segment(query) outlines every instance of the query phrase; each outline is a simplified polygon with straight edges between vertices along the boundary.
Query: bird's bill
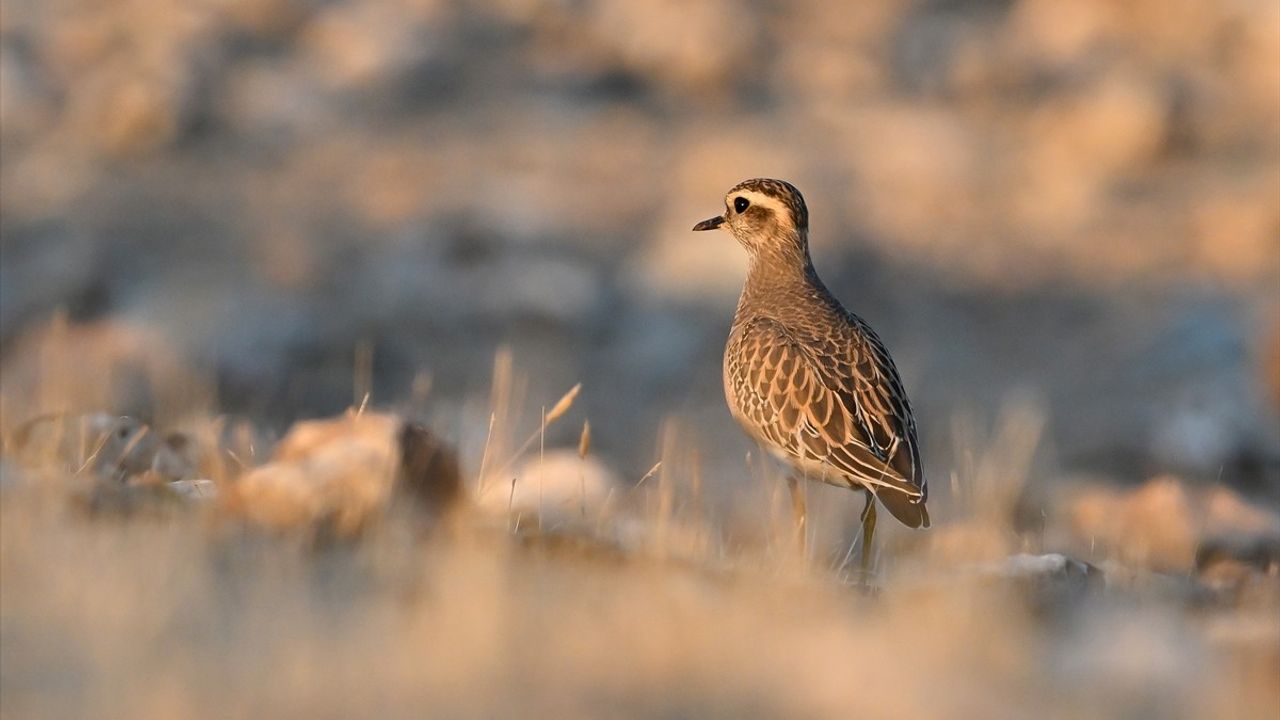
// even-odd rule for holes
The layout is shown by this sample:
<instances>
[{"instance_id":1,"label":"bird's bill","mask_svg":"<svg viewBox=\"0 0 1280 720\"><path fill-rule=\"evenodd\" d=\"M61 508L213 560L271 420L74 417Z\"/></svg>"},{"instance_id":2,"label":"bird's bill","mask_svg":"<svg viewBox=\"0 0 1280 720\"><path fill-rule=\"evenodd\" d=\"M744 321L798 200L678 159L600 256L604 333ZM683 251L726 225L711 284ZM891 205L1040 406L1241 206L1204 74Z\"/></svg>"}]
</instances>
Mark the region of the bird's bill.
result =
<instances>
[{"instance_id":1,"label":"bird's bill","mask_svg":"<svg viewBox=\"0 0 1280 720\"><path fill-rule=\"evenodd\" d=\"M698 223L693 227L693 231L701 231L712 230L720 227L725 221L724 216L717 216Z\"/></svg>"}]
</instances>

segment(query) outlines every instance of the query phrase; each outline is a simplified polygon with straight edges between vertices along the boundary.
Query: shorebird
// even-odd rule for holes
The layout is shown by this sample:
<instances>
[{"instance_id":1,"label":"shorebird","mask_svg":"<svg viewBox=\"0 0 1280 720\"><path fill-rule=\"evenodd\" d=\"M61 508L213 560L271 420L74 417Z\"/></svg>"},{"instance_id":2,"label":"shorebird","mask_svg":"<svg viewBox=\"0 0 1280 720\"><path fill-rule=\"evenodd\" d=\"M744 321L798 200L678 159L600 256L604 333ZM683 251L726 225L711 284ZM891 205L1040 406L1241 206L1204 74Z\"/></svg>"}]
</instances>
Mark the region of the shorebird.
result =
<instances>
[{"instance_id":1,"label":"shorebird","mask_svg":"<svg viewBox=\"0 0 1280 720\"><path fill-rule=\"evenodd\" d=\"M882 341L864 320L844 308L817 276L808 250L808 211L800 192L788 182L771 179L749 179L733 187L725 197L725 213L694 225L693 231L727 229L748 252L751 262L726 345L723 364L724 391L731 414L752 438L791 467L788 485L802 548L806 534L804 495L797 476L863 492L861 567L868 571L876 518L876 498L901 522L912 528L928 527L927 486L920 459L915 421L898 372Z\"/></svg>"}]
</instances>

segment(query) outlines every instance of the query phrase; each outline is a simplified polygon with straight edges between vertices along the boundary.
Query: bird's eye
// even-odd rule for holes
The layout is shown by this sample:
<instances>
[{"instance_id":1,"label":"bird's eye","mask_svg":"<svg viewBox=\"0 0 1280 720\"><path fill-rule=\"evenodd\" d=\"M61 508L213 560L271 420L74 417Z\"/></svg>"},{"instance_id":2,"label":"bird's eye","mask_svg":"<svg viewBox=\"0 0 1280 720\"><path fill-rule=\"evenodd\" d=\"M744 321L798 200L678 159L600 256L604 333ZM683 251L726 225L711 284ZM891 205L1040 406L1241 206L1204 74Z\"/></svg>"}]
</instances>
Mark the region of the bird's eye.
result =
<instances>
[{"instance_id":1,"label":"bird's eye","mask_svg":"<svg viewBox=\"0 0 1280 720\"><path fill-rule=\"evenodd\" d=\"M745 211L749 206L749 201L743 197L738 197L734 199L734 208L736 212L741 213Z\"/></svg>"}]
</instances>

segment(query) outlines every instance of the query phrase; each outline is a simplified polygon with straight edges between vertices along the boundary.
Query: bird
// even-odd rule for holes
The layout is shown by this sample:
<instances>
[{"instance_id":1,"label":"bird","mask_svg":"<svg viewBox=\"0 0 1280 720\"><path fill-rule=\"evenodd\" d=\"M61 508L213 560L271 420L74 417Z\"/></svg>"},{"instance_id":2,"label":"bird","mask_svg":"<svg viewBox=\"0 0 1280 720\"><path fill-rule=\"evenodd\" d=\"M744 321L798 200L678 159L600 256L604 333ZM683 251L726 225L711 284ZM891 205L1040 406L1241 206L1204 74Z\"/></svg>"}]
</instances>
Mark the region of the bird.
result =
<instances>
[{"instance_id":1,"label":"bird","mask_svg":"<svg viewBox=\"0 0 1280 720\"><path fill-rule=\"evenodd\" d=\"M749 267L725 347L723 362L724 393L732 416L764 449L790 466L788 481L797 533L804 548L806 508L799 477L863 492L861 568L867 574L875 527L877 499L900 523L915 529L931 525L927 508L928 488L921 461L916 424L902 380L885 345L866 321L844 308L817 275L808 248L809 217L805 201L796 186L783 180L756 178L737 183L725 196L725 213L695 224L693 231L728 230L749 255Z\"/></svg>"}]
</instances>

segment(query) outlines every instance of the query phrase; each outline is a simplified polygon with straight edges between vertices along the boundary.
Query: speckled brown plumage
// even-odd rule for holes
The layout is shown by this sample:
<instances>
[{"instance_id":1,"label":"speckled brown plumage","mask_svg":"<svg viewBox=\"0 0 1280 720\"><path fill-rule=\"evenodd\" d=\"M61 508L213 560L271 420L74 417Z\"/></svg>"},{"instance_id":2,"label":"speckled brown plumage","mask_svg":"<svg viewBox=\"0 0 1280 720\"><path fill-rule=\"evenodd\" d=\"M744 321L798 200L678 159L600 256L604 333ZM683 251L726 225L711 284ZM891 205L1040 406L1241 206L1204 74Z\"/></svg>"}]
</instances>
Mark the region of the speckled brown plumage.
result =
<instances>
[{"instance_id":1,"label":"speckled brown plumage","mask_svg":"<svg viewBox=\"0 0 1280 720\"><path fill-rule=\"evenodd\" d=\"M758 179L743 182L728 192L725 215L699 224L698 229L726 226L748 250L752 260L724 354L724 391L732 414L750 435L810 479L872 492L898 520L911 527L928 526L927 487L920 460L915 422L899 375L882 341L862 319L844 309L818 278L809 256L807 244L807 211L801 194L787 182Z\"/></svg>"}]
</instances>

